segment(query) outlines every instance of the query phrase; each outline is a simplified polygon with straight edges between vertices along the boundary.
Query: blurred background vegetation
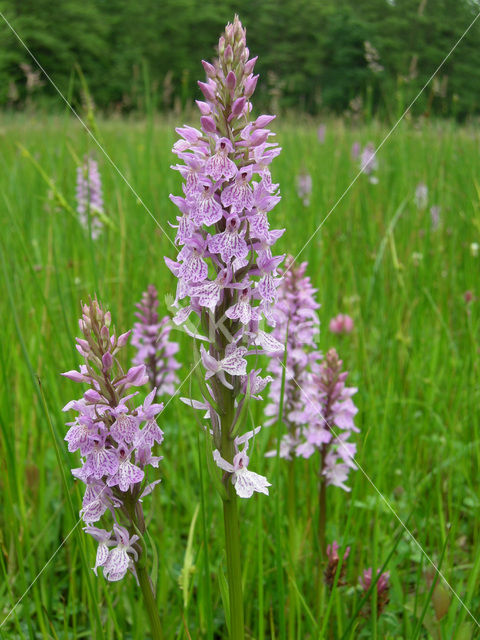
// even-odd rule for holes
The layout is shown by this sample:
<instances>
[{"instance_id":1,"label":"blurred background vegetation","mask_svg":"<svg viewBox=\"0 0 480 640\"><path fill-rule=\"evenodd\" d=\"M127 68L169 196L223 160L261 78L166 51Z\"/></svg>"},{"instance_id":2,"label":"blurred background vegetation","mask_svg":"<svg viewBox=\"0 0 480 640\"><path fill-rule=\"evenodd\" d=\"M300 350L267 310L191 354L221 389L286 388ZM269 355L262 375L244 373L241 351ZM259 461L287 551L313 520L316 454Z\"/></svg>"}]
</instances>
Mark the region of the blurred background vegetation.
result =
<instances>
[{"instance_id":1,"label":"blurred background vegetation","mask_svg":"<svg viewBox=\"0 0 480 640\"><path fill-rule=\"evenodd\" d=\"M0 0L0 9L61 90L78 107L85 101L80 77L83 72L96 107L108 113L182 110L200 96L195 81L204 77L199 58L211 59L215 54L212 44L236 11L247 28L251 53L260 57L257 70L262 76L255 105L261 109L302 111L314 115L332 113L350 116L353 120L371 116L394 120L406 108L480 10L479 0L269 0L253 1L171 0ZM480 19L414 106L414 114L447 116L462 120L480 113ZM0 106L10 109L59 109L58 96L4 21L0 20Z\"/></svg>"}]
</instances>

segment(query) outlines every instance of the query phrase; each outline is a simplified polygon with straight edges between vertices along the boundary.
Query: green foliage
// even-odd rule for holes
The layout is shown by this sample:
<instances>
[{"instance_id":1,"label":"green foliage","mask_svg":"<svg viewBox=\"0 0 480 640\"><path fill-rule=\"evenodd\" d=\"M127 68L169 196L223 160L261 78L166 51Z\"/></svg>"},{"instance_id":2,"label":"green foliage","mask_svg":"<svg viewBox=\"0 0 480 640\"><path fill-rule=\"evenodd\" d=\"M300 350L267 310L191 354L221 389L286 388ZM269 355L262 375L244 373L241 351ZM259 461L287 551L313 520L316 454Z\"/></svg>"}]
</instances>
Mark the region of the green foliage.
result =
<instances>
[{"instance_id":1,"label":"green foliage","mask_svg":"<svg viewBox=\"0 0 480 640\"><path fill-rule=\"evenodd\" d=\"M474 128L424 121L401 124L379 153L378 185L361 176L298 258L309 260L309 272L321 303L320 349L337 348L358 391L358 463L437 565L445 548L441 572L477 618L480 605L480 492L479 351L480 319L479 256L469 246L480 238L479 139ZM135 303L151 281L165 294L174 292L175 281L161 259L174 249L105 158L93 146L78 122L68 116L33 119L18 114L2 118L0 153L0 286L4 296L0 309L0 494L0 623L42 570L41 574L0 631L1 638L93 638L146 640L148 623L133 576L115 585L92 575L96 545L78 527L68 538L81 505L81 488L68 471L79 462L63 443L68 417L60 408L83 391L58 374L80 364L74 345L80 300L95 292L110 309L118 330L126 330L134 321ZM318 495L318 457L295 464L297 530L288 532L287 466L262 454L275 446L275 426L258 434L251 467L271 480L271 497L257 496L240 504L245 617L251 639L280 638L281 621L294 605L299 639L342 638L351 624L349 638L412 639L418 630L421 638L472 640L479 629L452 593L439 616L433 568L405 532L395 547L399 522L360 469L351 475L352 493L329 487L326 540L350 546L344 585L324 594L320 605L315 600L315 580L322 572L314 530ZM221 503L205 465L205 442L193 412L175 397L162 415L161 484L145 501L150 533L158 548L158 576L153 555L149 556L166 640L226 638L222 604L225 567ZM279 242L279 252L298 253L357 173L349 154L353 141L380 143L388 129L375 123L351 131L341 122L328 120L325 144L317 142L315 127L298 120L277 125L277 137L284 150L271 169L283 195L271 225L288 229ZM143 121L113 119L98 122L106 150L165 229L177 213L167 195L179 191L179 178L172 170L173 123L151 118ZM53 178L58 191L74 209L75 162L71 149L79 156L95 151L103 179L106 213L115 223L93 244L73 216L47 197L51 189L38 169ZM353 621L362 597L356 585L364 567L381 568L394 548L387 566L391 576L390 602L378 620L367 613L371 600ZM429 205L441 205L440 224L434 231L428 210L418 211L413 201L416 184L422 180L429 186ZM314 177L311 205L305 208L295 192L295 178L303 166ZM350 313L356 324L352 334L341 336L328 332L329 319L340 312ZM181 345L182 379L187 377L195 360L191 337L175 332ZM193 373L180 390L180 395L198 397ZM262 403L255 403L251 426L263 424ZM291 571L289 543L295 539L296 571ZM39 376L47 408L37 390ZM58 467L55 442L66 478ZM471 291L474 299L466 303L464 292ZM31 159L20 151L19 143L31 153ZM191 524L200 503L195 529Z\"/></svg>"},{"instance_id":2,"label":"green foliage","mask_svg":"<svg viewBox=\"0 0 480 640\"><path fill-rule=\"evenodd\" d=\"M209 0L143 0L139 4L122 0L20 0L0 0L0 9L62 91L76 102L82 100L80 82L70 83L75 64L80 64L98 108L123 112L182 109L200 95L195 82L204 77L199 58L211 59L215 54L214 45L225 24L238 10L248 30L250 51L259 57L258 71L265 77L256 102L258 108L300 109L312 114L322 111L344 112L355 99L355 116L368 117L374 112L394 118L403 111L467 28L480 8L477 0L266 0L260 2L246 1L240 6L231 0L220 3ZM480 111L480 20L440 70L438 79L425 93L415 106L416 113L447 115L463 118ZM0 20L0 104L18 108L45 101L50 105L55 91L43 76L34 80L36 65L5 23ZM365 41L377 49L383 71L371 71L365 57Z\"/></svg>"}]
</instances>

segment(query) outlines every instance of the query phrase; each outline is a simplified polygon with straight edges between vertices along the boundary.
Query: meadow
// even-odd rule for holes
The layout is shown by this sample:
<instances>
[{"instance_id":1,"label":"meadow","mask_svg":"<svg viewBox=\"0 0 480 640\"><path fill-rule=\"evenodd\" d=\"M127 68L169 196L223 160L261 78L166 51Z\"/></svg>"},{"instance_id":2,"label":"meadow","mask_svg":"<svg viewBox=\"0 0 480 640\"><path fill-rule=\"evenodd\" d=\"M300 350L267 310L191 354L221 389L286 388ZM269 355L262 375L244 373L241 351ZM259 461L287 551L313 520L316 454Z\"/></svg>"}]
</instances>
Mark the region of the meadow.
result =
<instances>
[{"instance_id":1,"label":"meadow","mask_svg":"<svg viewBox=\"0 0 480 640\"><path fill-rule=\"evenodd\" d=\"M318 458L294 461L297 527L287 528L286 464L263 455L276 442L277 426L262 429L255 442L255 470L271 480L270 496L259 495L240 503L243 583L247 637L255 640L364 638L462 640L479 637L478 621L480 610L480 497L479 350L480 136L476 127L426 120L404 120L378 153L377 185L362 174L328 216L360 168L350 153L354 142L379 144L390 129L379 123L356 125L340 120L327 120L325 142L317 140L317 122L281 116L272 125L283 151L272 167L273 180L280 183L282 199L272 215L275 227L288 230L278 242L279 251L305 260L320 303L320 350L335 347L349 372L348 384L356 386L358 470L350 474L351 493L328 487L327 540L350 546L343 586L321 590L319 603L313 594L323 566L316 536ZM0 413L0 635L4 638L149 638L147 618L132 575L116 585L92 574L96 546L80 529L81 486L69 474L79 458L66 450L64 404L81 395L78 386L59 375L80 363L74 346L81 301L94 294L109 308L119 333L132 327L136 302L150 283L157 287L165 315L176 285L162 258L175 253L163 231L78 123L69 113L55 116L2 115L0 119L1 266ZM148 499L147 516L159 556L150 558L165 639L225 638L225 567L221 505L204 464L204 440L193 413L174 396L159 419L165 434L159 471L162 483ZM97 128L103 147L170 238L176 211L167 195L180 192L180 177L168 167L176 161L170 151L184 117L97 120ZM93 153L100 166L108 226L96 242L90 239L75 215L75 171L86 153ZM377 619L375 601L362 606L358 579L366 567L390 571L389 603ZM179 330L171 333L180 346L182 396L196 388L191 339ZM352 316L355 330L345 336L331 333L328 322L340 312ZM303 170L313 177L311 202L305 207L296 190L296 179ZM414 202L418 183L428 186L428 205L422 210ZM262 403L255 403L253 423L263 424ZM440 570L465 607L438 576L425 554ZM72 210L58 204L48 177ZM430 206L440 206L439 224L432 224ZM6 621L2 622L33 581L34 583ZM287 625L291 610L295 612L294 630Z\"/></svg>"}]
</instances>

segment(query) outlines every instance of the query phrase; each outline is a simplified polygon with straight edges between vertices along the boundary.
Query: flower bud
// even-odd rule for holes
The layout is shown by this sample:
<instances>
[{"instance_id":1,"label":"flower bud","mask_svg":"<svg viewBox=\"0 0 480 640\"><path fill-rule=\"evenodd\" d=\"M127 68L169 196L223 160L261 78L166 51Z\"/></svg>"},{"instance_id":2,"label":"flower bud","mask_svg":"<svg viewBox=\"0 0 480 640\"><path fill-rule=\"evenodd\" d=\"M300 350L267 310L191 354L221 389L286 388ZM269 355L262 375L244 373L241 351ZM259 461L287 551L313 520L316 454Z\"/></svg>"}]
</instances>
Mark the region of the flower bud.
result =
<instances>
[{"instance_id":1,"label":"flower bud","mask_svg":"<svg viewBox=\"0 0 480 640\"><path fill-rule=\"evenodd\" d=\"M201 116L200 120L202 127L206 133L215 133L216 131L216 124L214 120L211 116Z\"/></svg>"},{"instance_id":2,"label":"flower bud","mask_svg":"<svg viewBox=\"0 0 480 640\"><path fill-rule=\"evenodd\" d=\"M127 344L131 331L132 330L129 330L118 337L117 343L117 347L119 348L123 347Z\"/></svg>"},{"instance_id":3,"label":"flower bud","mask_svg":"<svg viewBox=\"0 0 480 640\"><path fill-rule=\"evenodd\" d=\"M215 93L213 87L209 84L199 81L198 80L198 85L200 88L203 94L207 100L212 102L216 102L216 98Z\"/></svg>"},{"instance_id":4,"label":"flower bud","mask_svg":"<svg viewBox=\"0 0 480 640\"><path fill-rule=\"evenodd\" d=\"M242 96L233 102L231 111L232 115L236 117L236 116L240 115L243 111L246 103L246 98Z\"/></svg>"},{"instance_id":5,"label":"flower bud","mask_svg":"<svg viewBox=\"0 0 480 640\"><path fill-rule=\"evenodd\" d=\"M207 76L210 78L214 79L216 75L216 70L214 66L210 63L204 60L202 60L202 64Z\"/></svg>"},{"instance_id":6,"label":"flower bud","mask_svg":"<svg viewBox=\"0 0 480 640\"><path fill-rule=\"evenodd\" d=\"M244 74L245 76L249 76L253 71L256 62L258 58L258 56L257 56L246 62L244 69Z\"/></svg>"},{"instance_id":7,"label":"flower bud","mask_svg":"<svg viewBox=\"0 0 480 640\"><path fill-rule=\"evenodd\" d=\"M105 374L112 367L113 363L113 358L111 352L107 352L103 354L102 359L102 370Z\"/></svg>"},{"instance_id":8,"label":"flower bud","mask_svg":"<svg viewBox=\"0 0 480 640\"><path fill-rule=\"evenodd\" d=\"M234 37L234 25L229 23L226 27L225 29L225 33L227 41L232 41Z\"/></svg>"},{"instance_id":9,"label":"flower bud","mask_svg":"<svg viewBox=\"0 0 480 640\"><path fill-rule=\"evenodd\" d=\"M226 85L228 89L232 91L235 89L237 80L236 79L235 72L231 71L227 74L226 81Z\"/></svg>"},{"instance_id":10,"label":"flower bud","mask_svg":"<svg viewBox=\"0 0 480 640\"><path fill-rule=\"evenodd\" d=\"M250 75L247 79L245 83L245 88L244 93L246 97L250 97L254 92L257 84L258 78L258 74L254 76Z\"/></svg>"},{"instance_id":11,"label":"flower bud","mask_svg":"<svg viewBox=\"0 0 480 640\"><path fill-rule=\"evenodd\" d=\"M269 125L276 117L275 115L260 115L256 120L254 124L255 128L263 128Z\"/></svg>"},{"instance_id":12,"label":"flower bud","mask_svg":"<svg viewBox=\"0 0 480 640\"><path fill-rule=\"evenodd\" d=\"M73 381L78 382L84 382L88 381L88 378L87 378L81 373L75 370L71 370L60 374L63 376Z\"/></svg>"},{"instance_id":13,"label":"flower bud","mask_svg":"<svg viewBox=\"0 0 480 640\"><path fill-rule=\"evenodd\" d=\"M196 103L202 115L209 115L211 112L211 108L208 104L208 103L202 101L196 100Z\"/></svg>"},{"instance_id":14,"label":"flower bud","mask_svg":"<svg viewBox=\"0 0 480 640\"><path fill-rule=\"evenodd\" d=\"M99 392L94 389L89 389L84 393L84 397L88 402L95 403L101 402L105 399L101 396Z\"/></svg>"},{"instance_id":15,"label":"flower bud","mask_svg":"<svg viewBox=\"0 0 480 640\"><path fill-rule=\"evenodd\" d=\"M263 144L267 139L270 133L270 131L266 129L260 129L253 132L250 137L249 141L249 145L253 147Z\"/></svg>"},{"instance_id":16,"label":"flower bud","mask_svg":"<svg viewBox=\"0 0 480 640\"><path fill-rule=\"evenodd\" d=\"M233 60L233 52L232 48L230 44L229 43L225 49L224 54L223 56L226 63L231 63Z\"/></svg>"}]
</instances>

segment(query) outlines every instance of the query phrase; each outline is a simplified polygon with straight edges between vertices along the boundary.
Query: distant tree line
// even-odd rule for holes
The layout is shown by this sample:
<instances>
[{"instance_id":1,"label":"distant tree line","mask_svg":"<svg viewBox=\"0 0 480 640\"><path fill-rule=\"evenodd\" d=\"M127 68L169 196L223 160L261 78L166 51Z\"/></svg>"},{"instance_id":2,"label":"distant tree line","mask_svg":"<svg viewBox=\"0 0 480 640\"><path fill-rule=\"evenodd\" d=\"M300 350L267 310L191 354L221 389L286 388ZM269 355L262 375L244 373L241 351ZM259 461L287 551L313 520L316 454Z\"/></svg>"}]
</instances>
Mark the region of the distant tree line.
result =
<instances>
[{"instance_id":1,"label":"distant tree line","mask_svg":"<svg viewBox=\"0 0 480 640\"><path fill-rule=\"evenodd\" d=\"M157 110L166 111L187 106L199 95L195 80L204 78L200 60L214 57L213 45L226 22L238 12L247 29L251 52L259 56L257 70L261 75L256 103L263 108L301 110L313 114L329 112L350 114L352 118L375 114L395 118L414 97L479 12L479 0L266 0L235 2L231 0L58 0L0 0L0 9L63 93L76 104L86 100L80 79L82 74L96 107L108 111ZM439 71L437 77L415 106L417 113L451 116L461 119L480 112L480 19ZM54 90L4 21L0 18L0 106L14 109L53 104Z\"/></svg>"}]
</instances>

